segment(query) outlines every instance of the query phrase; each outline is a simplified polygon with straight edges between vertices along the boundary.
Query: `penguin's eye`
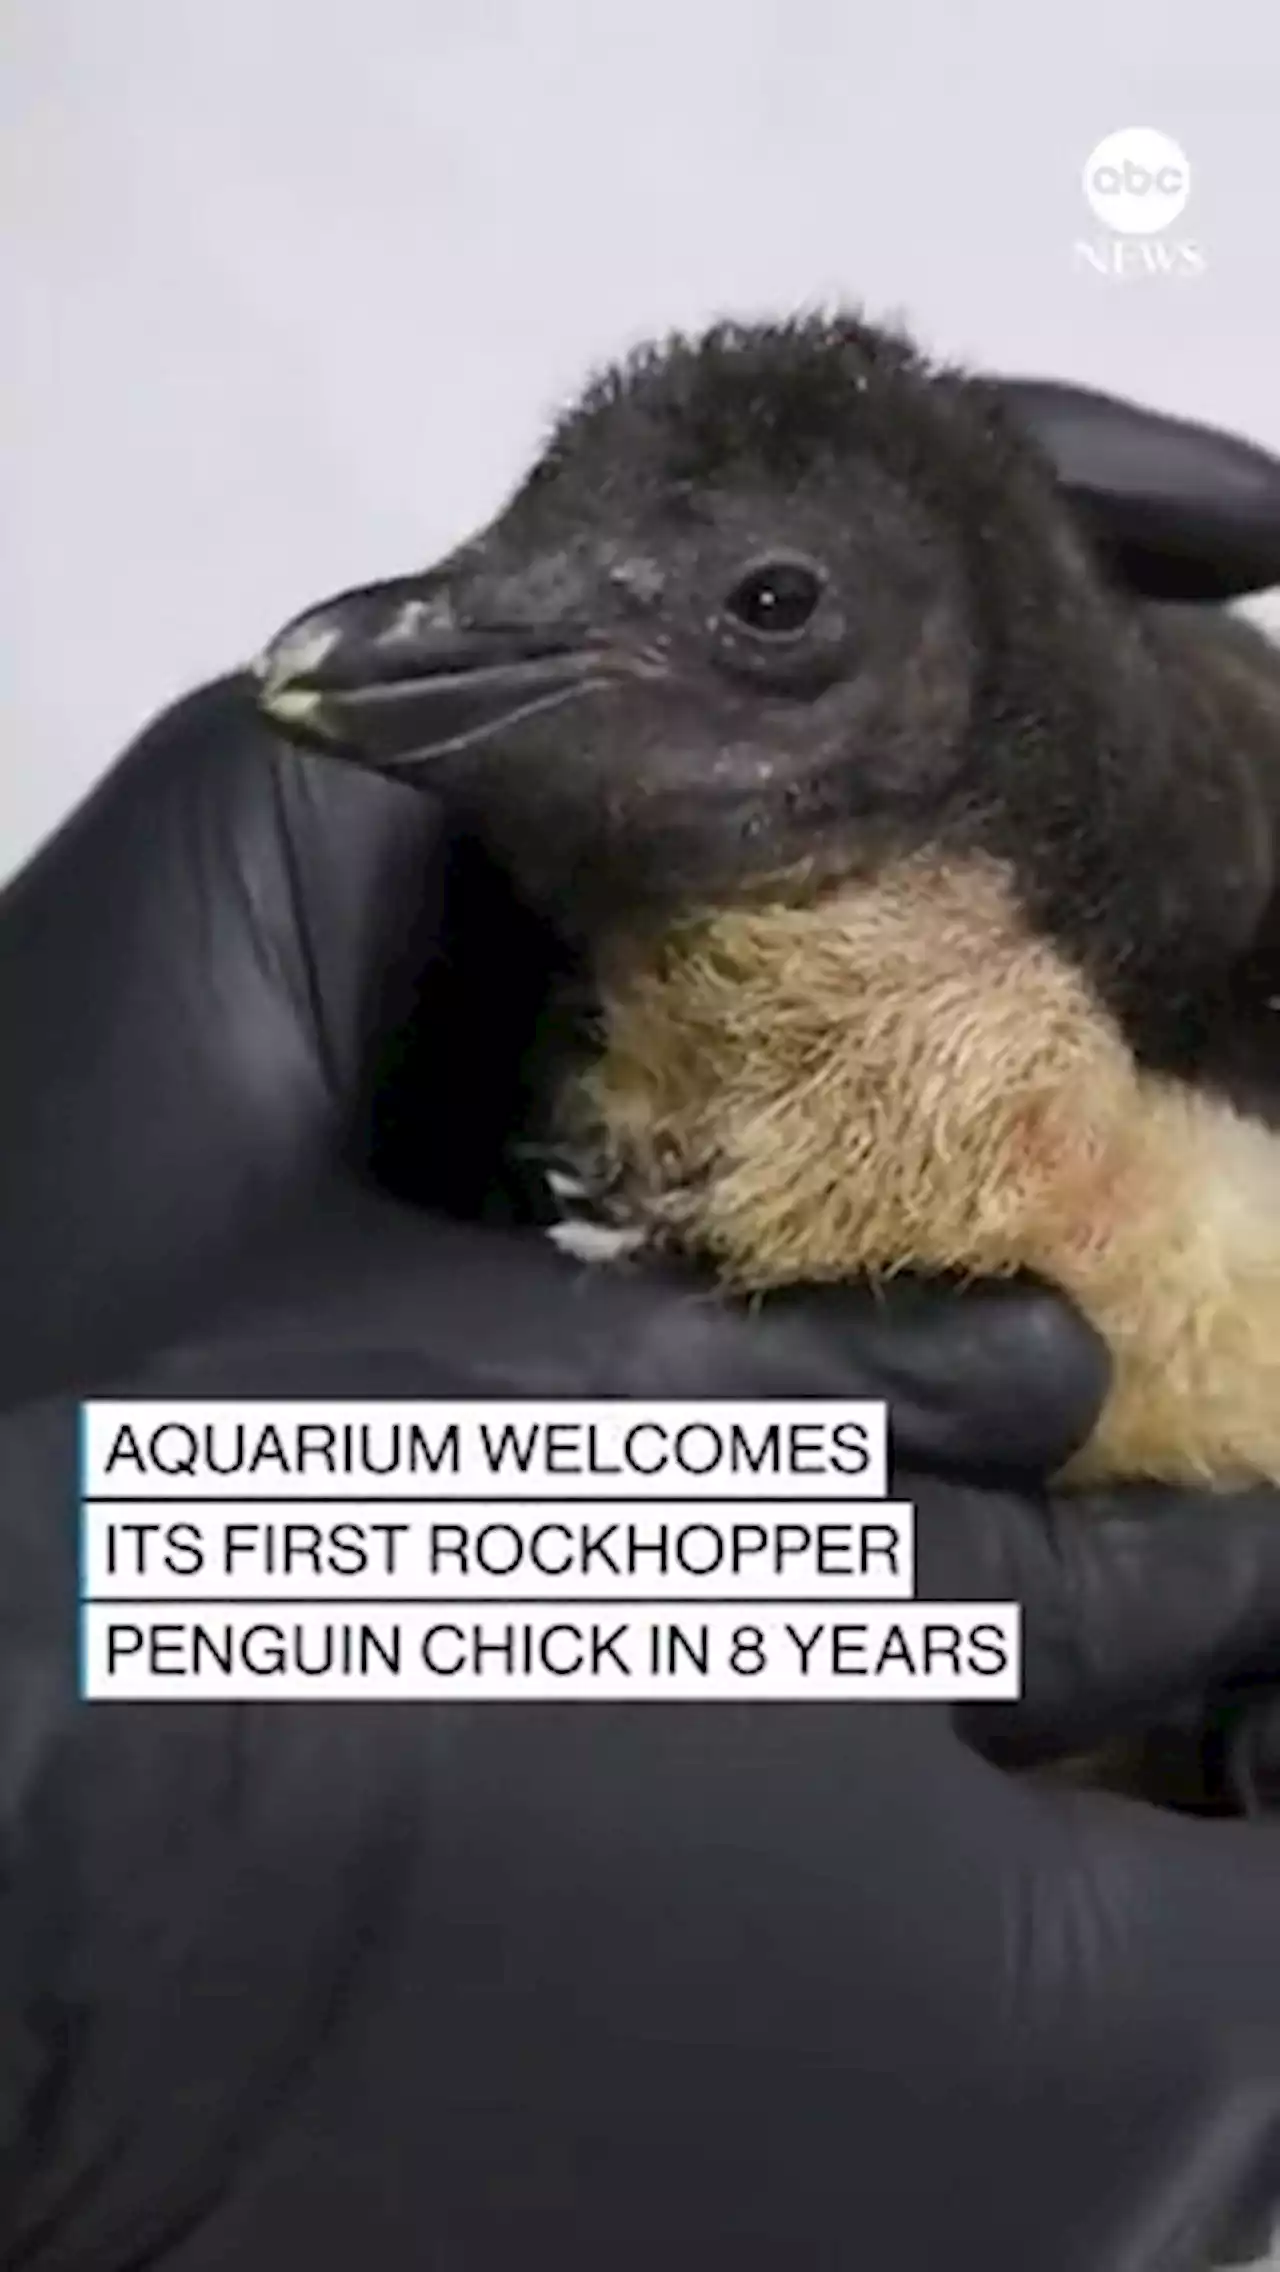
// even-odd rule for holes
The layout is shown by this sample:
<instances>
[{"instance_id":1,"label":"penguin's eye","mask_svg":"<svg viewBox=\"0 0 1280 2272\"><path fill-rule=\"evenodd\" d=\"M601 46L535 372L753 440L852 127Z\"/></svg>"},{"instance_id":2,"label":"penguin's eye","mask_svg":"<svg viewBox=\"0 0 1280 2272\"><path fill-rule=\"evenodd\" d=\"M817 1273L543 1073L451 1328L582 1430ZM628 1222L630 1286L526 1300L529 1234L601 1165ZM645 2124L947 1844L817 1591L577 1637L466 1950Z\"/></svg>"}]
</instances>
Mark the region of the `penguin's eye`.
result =
<instances>
[{"instance_id":1,"label":"penguin's eye","mask_svg":"<svg viewBox=\"0 0 1280 2272\"><path fill-rule=\"evenodd\" d=\"M795 638L806 628L820 603L825 581L817 569L805 562L789 558L762 562L746 572L732 588L725 603L725 612L736 626L758 637L773 639Z\"/></svg>"}]
</instances>

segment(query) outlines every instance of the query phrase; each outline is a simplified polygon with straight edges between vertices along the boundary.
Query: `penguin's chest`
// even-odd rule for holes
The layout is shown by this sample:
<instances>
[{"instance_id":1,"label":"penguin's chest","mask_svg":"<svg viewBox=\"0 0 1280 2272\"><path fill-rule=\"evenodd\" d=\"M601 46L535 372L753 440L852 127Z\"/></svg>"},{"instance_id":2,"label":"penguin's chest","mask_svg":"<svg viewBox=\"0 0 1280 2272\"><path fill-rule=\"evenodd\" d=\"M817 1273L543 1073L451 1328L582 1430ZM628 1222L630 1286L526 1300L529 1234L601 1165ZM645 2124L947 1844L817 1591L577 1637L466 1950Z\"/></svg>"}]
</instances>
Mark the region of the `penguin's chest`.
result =
<instances>
[{"instance_id":1,"label":"penguin's chest","mask_svg":"<svg viewBox=\"0 0 1280 2272\"><path fill-rule=\"evenodd\" d=\"M714 913L612 958L586 997L564 996L548 1018L529 1085L537 1106L519 1151L527 1211L565 1250L602 1261L656 1247L694 1255L742 1290L912 1267L1004 1272L1028 1267L1027 1239L1042 1186L1053 1185L1056 1207L1088 1221L1114 1160L1106 1132L1123 1119L1136 1072L1127 1046L1044 942L1025 937L1002 877L971 867L956 875L911 867L841 899ZM1079 1110L1087 1079L1091 1109Z\"/></svg>"},{"instance_id":2,"label":"penguin's chest","mask_svg":"<svg viewBox=\"0 0 1280 2272\"><path fill-rule=\"evenodd\" d=\"M1121 1031L1052 942L1030 934L1006 878L987 868L916 864L824 905L730 911L681 928L603 983L589 1034L545 1053L538 1118L521 1149L528 1211L562 1250L597 1263L665 1249L701 1260L728 1289L743 1292L912 1271L979 1277L1029 1273L1059 1286L1097 1326L1115 1359L1114 1395L1077 1471L1217 1481L1280 1476L1280 1138L1217 1094L1142 1071Z\"/></svg>"}]
</instances>

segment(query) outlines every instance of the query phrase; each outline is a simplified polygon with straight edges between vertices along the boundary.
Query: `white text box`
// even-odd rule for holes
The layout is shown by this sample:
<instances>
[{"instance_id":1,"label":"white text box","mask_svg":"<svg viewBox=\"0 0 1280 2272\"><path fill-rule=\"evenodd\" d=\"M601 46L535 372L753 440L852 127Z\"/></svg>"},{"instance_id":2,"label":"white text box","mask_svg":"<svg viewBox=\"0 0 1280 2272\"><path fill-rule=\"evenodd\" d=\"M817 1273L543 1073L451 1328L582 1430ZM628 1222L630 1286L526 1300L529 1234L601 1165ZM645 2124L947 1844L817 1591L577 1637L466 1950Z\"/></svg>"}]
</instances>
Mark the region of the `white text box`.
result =
<instances>
[{"instance_id":1,"label":"white text box","mask_svg":"<svg viewBox=\"0 0 1280 2272\"><path fill-rule=\"evenodd\" d=\"M815 1596L888 1600L910 1598L914 1589L913 1510L902 1503L861 1501L844 1508L829 1500L734 1504L697 1500L644 1505L609 1503L597 1510L571 1502L439 1506L429 1511L374 1502L356 1508L293 1500L283 1507L89 1503L82 1514L81 1591L88 1598L129 1600L244 1600L601 1599L616 1596L803 1599Z\"/></svg>"},{"instance_id":2,"label":"white text box","mask_svg":"<svg viewBox=\"0 0 1280 2272\"><path fill-rule=\"evenodd\" d=\"M443 1612L420 1606L336 1613L325 1605L266 1611L240 1604L225 1607L92 1605L81 1610L82 1693L91 1700L197 1701L471 1700L544 1701L1008 1701L1020 1693L1020 1611L1013 1603L747 1606L702 1604L678 1611L614 1608L599 1612L560 1603Z\"/></svg>"},{"instance_id":3,"label":"white text box","mask_svg":"<svg viewBox=\"0 0 1280 2272\"><path fill-rule=\"evenodd\" d=\"M599 1399L486 1401L95 1401L82 1407L81 1495L94 1499L411 1499L421 1502L460 1497L536 1499L885 1498L887 1489L887 1410L881 1402L831 1400L669 1400L652 1403Z\"/></svg>"}]
</instances>

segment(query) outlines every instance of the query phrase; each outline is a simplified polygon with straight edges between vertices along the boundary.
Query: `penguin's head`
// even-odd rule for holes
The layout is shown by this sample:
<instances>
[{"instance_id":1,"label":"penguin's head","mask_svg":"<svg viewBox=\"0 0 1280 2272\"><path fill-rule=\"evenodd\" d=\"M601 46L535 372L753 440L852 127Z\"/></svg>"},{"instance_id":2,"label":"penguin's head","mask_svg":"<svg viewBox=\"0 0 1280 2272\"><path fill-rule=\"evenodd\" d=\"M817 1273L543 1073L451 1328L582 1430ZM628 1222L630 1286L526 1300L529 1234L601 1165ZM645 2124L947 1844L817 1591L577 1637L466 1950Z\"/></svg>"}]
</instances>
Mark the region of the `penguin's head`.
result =
<instances>
[{"instance_id":1,"label":"penguin's head","mask_svg":"<svg viewBox=\"0 0 1280 2272\"><path fill-rule=\"evenodd\" d=\"M1134 920L1119 907L1136 862L1190 858L1196 830L1172 835L1167 703L1135 606L1110 586L1038 449L991 384L930 363L900 333L844 315L714 329L642 350L592 383L494 522L432 569L336 597L286 628L260 663L264 710L288 734L435 791L498 856L530 902L577 938L660 913L854 877L921 850L1004 861L1034 921L1115 970L1132 960Z\"/></svg>"},{"instance_id":2,"label":"penguin's head","mask_svg":"<svg viewBox=\"0 0 1280 2272\"><path fill-rule=\"evenodd\" d=\"M718 330L642 353L597 381L559 428L526 482L491 526L430 572L341 596L286 630L264 661L264 704L278 723L433 788L457 805L551 905L721 893L816 855L839 861L897 829L930 828L977 787L967 760L987 655L977 557L991 540L998 466L1042 486L982 390L929 374L903 340L851 321Z\"/></svg>"}]
</instances>

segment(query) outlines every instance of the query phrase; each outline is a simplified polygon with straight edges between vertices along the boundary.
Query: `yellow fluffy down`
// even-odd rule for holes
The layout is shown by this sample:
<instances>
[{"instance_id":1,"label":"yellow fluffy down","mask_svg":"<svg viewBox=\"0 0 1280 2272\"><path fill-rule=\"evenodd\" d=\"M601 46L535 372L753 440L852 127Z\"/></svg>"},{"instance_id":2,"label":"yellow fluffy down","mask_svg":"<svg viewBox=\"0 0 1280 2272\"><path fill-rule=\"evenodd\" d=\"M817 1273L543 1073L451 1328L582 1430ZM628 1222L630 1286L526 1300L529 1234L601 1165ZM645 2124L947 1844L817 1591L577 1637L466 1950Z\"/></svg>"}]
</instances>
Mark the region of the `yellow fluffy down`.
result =
<instances>
[{"instance_id":1,"label":"yellow fluffy down","mask_svg":"<svg viewBox=\"0 0 1280 2272\"><path fill-rule=\"evenodd\" d=\"M1005 873L991 863L910 859L872 882L844 885L813 903L743 908L683 922L657 942L616 956L604 992L603 1053L562 1099L567 1133L588 1146L656 1238L706 1256L738 1291L915 1269L993 1276L1028 1269L1069 1292L1114 1353L1114 1387L1095 1434L1068 1471L1073 1481L1123 1475L1224 1483L1280 1475L1280 1137L1201 1091L1140 1072L1118 1027L1051 943L1030 934Z\"/></svg>"}]
</instances>

